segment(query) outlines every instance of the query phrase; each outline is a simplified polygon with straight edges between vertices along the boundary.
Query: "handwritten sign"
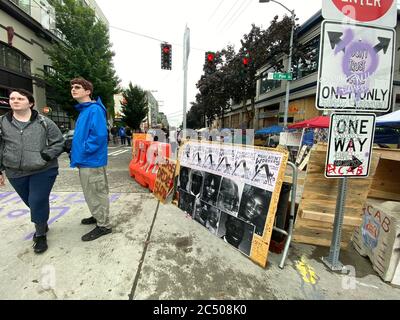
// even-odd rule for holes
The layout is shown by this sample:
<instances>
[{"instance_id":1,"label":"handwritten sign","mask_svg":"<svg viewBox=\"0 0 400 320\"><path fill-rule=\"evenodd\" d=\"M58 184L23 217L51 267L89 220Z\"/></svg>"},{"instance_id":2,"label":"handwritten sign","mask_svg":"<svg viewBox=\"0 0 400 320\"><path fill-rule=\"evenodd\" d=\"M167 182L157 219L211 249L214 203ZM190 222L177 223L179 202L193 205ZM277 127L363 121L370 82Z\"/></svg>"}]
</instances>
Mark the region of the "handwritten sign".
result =
<instances>
[{"instance_id":1,"label":"handwritten sign","mask_svg":"<svg viewBox=\"0 0 400 320\"><path fill-rule=\"evenodd\" d=\"M159 166L156 179L155 186L153 192L156 198L164 204L166 203L166 199L173 186L174 177L176 165L176 162L172 160L166 159Z\"/></svg>"}]
</instances>

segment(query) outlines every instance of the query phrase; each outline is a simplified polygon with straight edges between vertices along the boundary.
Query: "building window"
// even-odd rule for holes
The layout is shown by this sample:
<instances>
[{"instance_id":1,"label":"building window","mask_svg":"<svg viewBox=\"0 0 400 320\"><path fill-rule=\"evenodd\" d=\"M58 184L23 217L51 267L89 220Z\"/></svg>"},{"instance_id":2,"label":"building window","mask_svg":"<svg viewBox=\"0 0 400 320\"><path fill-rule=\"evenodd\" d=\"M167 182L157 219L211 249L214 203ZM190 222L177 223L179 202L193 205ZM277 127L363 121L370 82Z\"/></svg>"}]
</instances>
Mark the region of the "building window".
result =
<instances>
[{"instance_id":1,"label":"building window","mask_svg":"<svg viewBox=\"0 0 400 320\"><path fill-rule=\"evenodd\" d=\"M0 66L14 71L28 75L31 75L31 60L27 57L15 49L3 43L0 43Z\"/></svg>"},{"instance_id":2,"label":"building window","mask_svg":"<svg viewBox=\"0 0 400 320\"><path fill-rule=\"evenodd\" d=\"M268 73L272 73L282 69L282 61L280 61L276 67L272 67L268 69L261 74L260 89L259 91L261 95L262 94L268 93L270 91L274 89L282 87L281 86L281 81L277 80L269 80L268 77Z\"/></svg>"},{"instance_id":3,"label":"building window","mask_svg":"<svg viewBox=\"0 0 400 320\"><path fill-rule=\"evenodd\" d=\"M31 0L11 0L11 2L13 2L15 4L25 12L30 15L31 15Z\"/></svg>"},{"instance_id":4,"label":"building window","mask_svg":"<svg viewBox=\"0 0 400 320\"><path fill-rule=\"evenodd\" d=\"M299 58L294 57L294 60L292 65L293 71L293 80L299 79L315 72L318 70L319 51L320 37L318 36L305 44L304 49L305 57Z\"/></svg>"}]
</instances>

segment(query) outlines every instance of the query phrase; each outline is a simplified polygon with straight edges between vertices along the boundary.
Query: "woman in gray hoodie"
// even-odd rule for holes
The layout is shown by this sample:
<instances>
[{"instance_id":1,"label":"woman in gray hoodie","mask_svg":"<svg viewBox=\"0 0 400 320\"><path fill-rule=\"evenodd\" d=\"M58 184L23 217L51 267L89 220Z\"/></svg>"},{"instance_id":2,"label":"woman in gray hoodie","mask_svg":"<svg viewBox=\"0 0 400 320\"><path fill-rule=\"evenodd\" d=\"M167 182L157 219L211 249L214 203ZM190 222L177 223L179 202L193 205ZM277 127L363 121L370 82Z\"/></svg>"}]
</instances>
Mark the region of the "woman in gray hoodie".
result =
<instances>
[{"instance_id":1,"label":"woman in gray hoodie","mask_svg":"<svg viewBox=\"0 0 400 320\"><path fill-rule=\"evenodd\" d=\"M47 222L49 218L49 195L58 174L58 156L64 151L64 139L60 130L54 122L33 110L35 101L31 93L22 89L16 89L10 93L10 105L12 110L0 118L0 186L4 186L5 180L2 171L4 171L10 183L24 202L30 208L31 220L35 225L36 231L33 238L34 243L33 247L35 253L41 253L47 250L47 241L46 234L48 230Z\"/></svg>"}]
</instances>

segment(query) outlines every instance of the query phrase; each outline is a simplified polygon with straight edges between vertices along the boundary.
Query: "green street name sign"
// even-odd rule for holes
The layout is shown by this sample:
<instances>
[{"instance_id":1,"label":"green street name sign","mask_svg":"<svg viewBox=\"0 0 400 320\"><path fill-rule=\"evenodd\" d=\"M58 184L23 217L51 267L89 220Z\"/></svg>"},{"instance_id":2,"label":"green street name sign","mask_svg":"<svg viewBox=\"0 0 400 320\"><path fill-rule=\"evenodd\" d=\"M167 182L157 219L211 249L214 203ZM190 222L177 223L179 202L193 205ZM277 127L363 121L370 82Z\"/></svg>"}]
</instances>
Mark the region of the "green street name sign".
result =
<instances>
[{"instance_id":1,"label":"green street name sign","mask_svg":"<svg viewBox=\"0 0 400 320\"><path fill-rule=\"evenodd\" d=\"M292 80L292 73L282 73L277 72L273 73L268 73L268 80Z\"/></svg>"}]
</instances>

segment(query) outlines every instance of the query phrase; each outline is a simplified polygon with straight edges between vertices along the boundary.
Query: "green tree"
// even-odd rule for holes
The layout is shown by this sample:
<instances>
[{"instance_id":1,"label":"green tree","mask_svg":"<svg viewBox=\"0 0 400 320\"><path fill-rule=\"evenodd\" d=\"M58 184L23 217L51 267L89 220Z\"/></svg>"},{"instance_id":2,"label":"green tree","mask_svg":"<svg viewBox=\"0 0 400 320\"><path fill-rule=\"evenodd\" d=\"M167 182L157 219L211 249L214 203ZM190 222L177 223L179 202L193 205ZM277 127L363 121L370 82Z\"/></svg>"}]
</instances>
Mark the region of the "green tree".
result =
<instances>
[{"instance_id":1,"label":"green tree","mask_svg":"<svg viewBox=\"0 0 400 320\"><path fill-rule=\"evenodd\" d=\"M123 116L122 117L122 121L131 128L136 130L140 128L140 125L148 113L148 105L146 92L138 86L133 87L132 83L129 83L129 87L124 90L122 94L124 99L121 103Z\"/></svg>"},{"instance_id":2,"label":"green tree","mask_svg":"<svg viewBox=\"0 0 400 320\"><path fill-rule=\"evenodd\" d=\"M111 50L111 46L107 26L96 18L94 12L91 8L85 7L78 1L72 0L63 0L63 4L58 0L49 0L55 9L56 15L56 28L61 31L63 40L55 43L49 48L44 50L50 58L54 72L47 72L45 77L48 87L48 97L59 105L71 116L77 118L77 112L72 106L77 103L73 101L70 94L70 79L77 77L82 77L92 82L94 86L93 98L100 96L109 113L114 117L114 102L113 95L118 92L118 88L119 80L116 75L112 61L114 54Z\"/></svg>"}]
</instances>

